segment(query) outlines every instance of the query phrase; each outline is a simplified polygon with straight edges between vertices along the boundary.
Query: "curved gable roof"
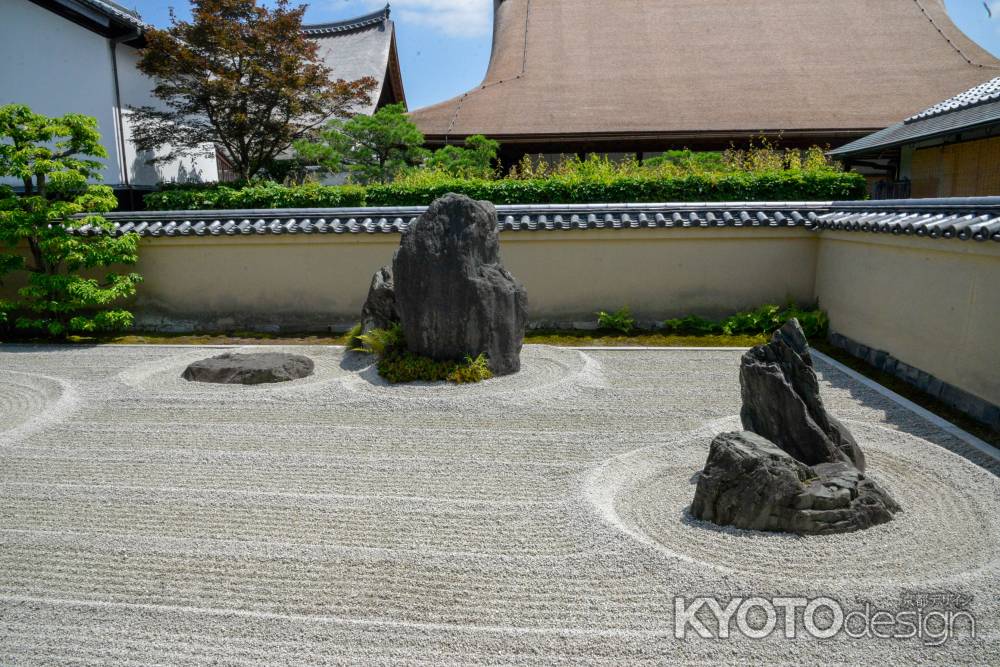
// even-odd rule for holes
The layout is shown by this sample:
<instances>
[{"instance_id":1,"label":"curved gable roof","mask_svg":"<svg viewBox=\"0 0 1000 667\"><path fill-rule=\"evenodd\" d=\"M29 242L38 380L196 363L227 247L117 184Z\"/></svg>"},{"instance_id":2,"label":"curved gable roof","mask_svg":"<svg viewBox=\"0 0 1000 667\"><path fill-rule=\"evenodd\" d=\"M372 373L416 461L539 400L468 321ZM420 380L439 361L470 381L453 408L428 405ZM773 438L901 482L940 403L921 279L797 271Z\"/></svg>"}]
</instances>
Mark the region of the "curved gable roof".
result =
<instances>
[{"instance_id":1,"label":"curved gable roof","mask_svg":"<svg viewBox=\"0 0 1000 667\"><path fill-rule=\"evenodd\" d=\"M303 25L301 32L318 43L320 60L332 71L334 77L348 81L370 76L377 81L377 86L371 97L370 103L356 110L360 113L372 114L383 100L397 100L406 103L396 48L394 24L390 19L390 10L388 4L384 9L356 18L330 23Z\"/></svg>"}]
</instances>

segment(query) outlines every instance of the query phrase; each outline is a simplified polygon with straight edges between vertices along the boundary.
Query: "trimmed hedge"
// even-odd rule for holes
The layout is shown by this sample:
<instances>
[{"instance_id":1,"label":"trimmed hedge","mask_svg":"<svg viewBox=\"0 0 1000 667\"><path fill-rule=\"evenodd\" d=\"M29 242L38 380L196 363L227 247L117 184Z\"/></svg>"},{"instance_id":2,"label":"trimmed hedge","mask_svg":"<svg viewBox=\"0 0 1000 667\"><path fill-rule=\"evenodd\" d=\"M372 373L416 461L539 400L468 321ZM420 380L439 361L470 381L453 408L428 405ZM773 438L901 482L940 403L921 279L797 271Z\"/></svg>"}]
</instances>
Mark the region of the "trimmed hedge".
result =
<instances>
[{"instance_id":1,"label":"trimmed hedge","mask_svg":"<svg viewBox=\"0 0 1000 667\"><path fill-rule=\"evenodd\" d=\"M441 180L429 185L396 184L361 186L323 186L316 184L289 186L267 183L236 189L222 185L212 188L174 188L146 195L145 202L148 210L178 210L252 208L300 208L426 205L450 191L499 204L696 202L735 201L857 200L866 198L865 178L855 173L828 171L784 171L769 173L700 174L671 178L627 177L599 180L587 180L556 177L532 180Z\"/></svg>"},{"instance_id":2,"label":"trimmed hedge","mask_svg":"<svg viewBox=\"0 0 1000 667\"><path fill-rule=\"evenodd\" d=\"M268 182L236 188L223 185L211 187L174 187L145 195L144 202L147 210L212 210L262 208L313 208L358 207L365 205L365 192L362 186L326 186L311 184L290 187Z\"/></svg>"},{"instance_id":3,"label":"trimmed hedge","mask_svg":"<svg viewBox=\"0 0 1000 667\"><path fill-rule=\"evenodd\" d=\"M626 177L597 181L555 178L540 180L498 180L494 181L458 180L420 187L393 184L368 186L366 201L368 206L424 205L445 194L453 192L499 204L511 204L659 202L835 200L863 199L866 195L866 181L860 174L840 172L788 172L757 174L701 174L670 178Z\"/></svg>"}]
</instances>

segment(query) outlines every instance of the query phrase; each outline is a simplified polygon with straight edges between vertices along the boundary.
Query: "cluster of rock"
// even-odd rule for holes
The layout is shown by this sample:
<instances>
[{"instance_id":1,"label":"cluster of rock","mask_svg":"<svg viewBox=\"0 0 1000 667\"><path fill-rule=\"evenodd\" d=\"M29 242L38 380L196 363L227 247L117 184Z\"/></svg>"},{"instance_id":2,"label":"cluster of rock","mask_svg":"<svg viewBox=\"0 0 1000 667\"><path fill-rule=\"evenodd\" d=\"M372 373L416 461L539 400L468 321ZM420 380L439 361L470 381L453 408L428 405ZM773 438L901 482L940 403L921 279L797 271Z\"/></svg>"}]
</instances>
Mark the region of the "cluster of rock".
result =
<instances>
[{"instance_id":1,"label":"cluster of rock","mask_svg":"<svg viewBox=\"0 0 1000 667\"><path fill-rule=\"evenodd\" d=\"M527 290L503 267L496 224L496 211L492 204L459 195L449 194L433 202L425 213L404 232L391 266L382 267L374 276L362 314L362 330L388 327L397 322L402 326L408 351L437 360L459 360L484 354L488 357L490 369L496 375L510 374L520 370L520 357L527 317Z\"/></svg>"},{"instance_id":2,"label":"cluster of rock","mask_svg":"<svg viewBox=\"0 0 1000 667\"><path fill-rule=\"evenodd\" d=\"M282 353L263 353L241 354L227 353L192 363L183 371L182 376L185 380L209 383L255 385L259 384L283 382L299 379L312 375L314 371L314 362L305 356Z\"/></svg>"},{"instance_id":3,"label":"cluster of rock","mask_svg":"<svg viewBox=\"0 0 1000 667\"><path fill-rule=\"evenodd\" d=\"M819 387L805 335L794 318L777 331L770 342L750 349L741 359L740 376L742 401L741 420L745 431L721 434L713 440L706 465L699 476L691 513L694 517L718 524L747 529L805 534L828 534L859 530L891 520L900 507L883 488L865 476L865 456L846 427L826 412L819 394Z\"/></svg>"}]
</instances>

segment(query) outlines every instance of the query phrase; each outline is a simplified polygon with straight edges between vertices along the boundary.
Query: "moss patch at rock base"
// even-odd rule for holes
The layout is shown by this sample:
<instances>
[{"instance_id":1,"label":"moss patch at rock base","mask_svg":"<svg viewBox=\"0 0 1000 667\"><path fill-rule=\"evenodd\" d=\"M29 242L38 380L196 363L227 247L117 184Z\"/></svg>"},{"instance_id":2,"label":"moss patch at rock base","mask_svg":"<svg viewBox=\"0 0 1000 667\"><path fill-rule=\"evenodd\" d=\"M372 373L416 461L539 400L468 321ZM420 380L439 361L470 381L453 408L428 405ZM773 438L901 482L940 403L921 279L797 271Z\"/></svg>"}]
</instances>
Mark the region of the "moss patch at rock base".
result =
<instances>
[{"instance_id":1,"label":"moss patch at rock base","mask_svg":"<svg viewBox=\"0 0 1000 667\"><path fill-rule=\"evenodd\" d=\"M391 383L403 383L420 381L435 382L446 381L458 384L474 383L492 378L494 374L490 371L485 355L480 355L474 359L469 356L462 362L450 361L438 361L406 351L390 353L378 361L377 368L380 375Z\"/></svg>"}]
</instances>

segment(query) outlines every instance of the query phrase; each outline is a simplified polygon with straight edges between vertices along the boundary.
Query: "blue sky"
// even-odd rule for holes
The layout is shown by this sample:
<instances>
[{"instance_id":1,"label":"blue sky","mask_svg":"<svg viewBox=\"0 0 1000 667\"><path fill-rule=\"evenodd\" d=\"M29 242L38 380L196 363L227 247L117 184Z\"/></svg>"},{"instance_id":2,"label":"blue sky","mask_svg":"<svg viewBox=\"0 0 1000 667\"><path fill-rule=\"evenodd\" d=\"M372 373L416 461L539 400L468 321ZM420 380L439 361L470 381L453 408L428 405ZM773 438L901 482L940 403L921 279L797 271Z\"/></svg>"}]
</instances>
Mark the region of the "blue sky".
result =
<instances>
[{"instance_id":1,"label":"blue sky","mask_svg":"<svg viewBox=\"0 0 1000 667\"><path fill-rule=\"evenodd\" d=\"M492 0L393 0L392 15L396 22L402 69L410 109L416 108L444 100L478 85L485 71L490 52ZM957 25L973 39L1000 58L1000 0L987 0L995 16L989 19L983 0L944 0L948 9ZM384 6L386 0L311 0L306 15L307 22L322 22L360 15ZM168 6L174 6L180 17L187 18L188 0L119 0L120 4L136 8L147 22L162 27L168 24Z\"/></svg>"}]
</instances>

